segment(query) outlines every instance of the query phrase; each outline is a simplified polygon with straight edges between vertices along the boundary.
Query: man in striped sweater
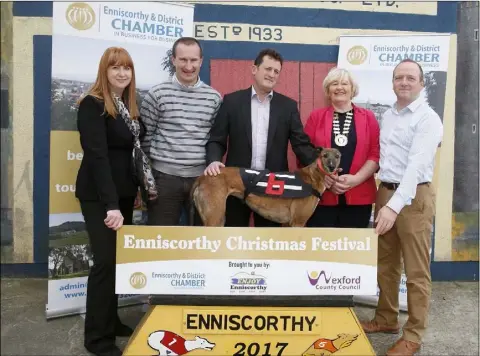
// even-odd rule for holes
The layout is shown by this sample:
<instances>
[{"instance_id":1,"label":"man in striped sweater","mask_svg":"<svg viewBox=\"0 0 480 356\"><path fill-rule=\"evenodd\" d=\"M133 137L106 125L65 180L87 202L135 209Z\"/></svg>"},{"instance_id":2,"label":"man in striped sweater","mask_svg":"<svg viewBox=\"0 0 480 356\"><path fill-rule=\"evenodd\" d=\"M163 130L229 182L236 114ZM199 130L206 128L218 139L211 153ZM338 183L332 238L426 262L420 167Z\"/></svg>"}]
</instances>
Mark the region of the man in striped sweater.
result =
<instances>
[{"instance_id":1,"label":"man in striped sweater","mask_svg":"<svg viewBox=\"0 0 480 356\"><path fill-rule=\"evenodd\" d=\"M200 80L199 73L203 58L201 46L195 38L185 37L177 40L174 44L172 50L172 60L175 67L175 73L170 81L164 82L153 87L144 98L141 108L140 116L145 128L145 134L141 140L142 147L150 159L159 194L157 201L147 203L148 211L148 225L169 226L178 225L183 207L188 208L190 188L197 177L202 174L206 166L206 152L205 148L214 119L221 103L221 95L214 89Z\"/></svg>"}]
</instances>

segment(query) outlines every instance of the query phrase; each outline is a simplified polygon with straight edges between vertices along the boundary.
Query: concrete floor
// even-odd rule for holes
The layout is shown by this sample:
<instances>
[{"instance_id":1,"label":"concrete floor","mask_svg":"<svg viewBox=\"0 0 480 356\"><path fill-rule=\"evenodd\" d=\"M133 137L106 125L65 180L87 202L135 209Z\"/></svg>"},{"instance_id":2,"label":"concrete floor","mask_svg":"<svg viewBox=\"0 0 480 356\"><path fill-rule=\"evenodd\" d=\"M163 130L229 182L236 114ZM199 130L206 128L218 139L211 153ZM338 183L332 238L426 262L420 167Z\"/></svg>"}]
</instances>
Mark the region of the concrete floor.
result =
<instances>
[{"instance_id":1,"label":"concrete floor","mask_svg":"<svg viewBox=\"0 0 480 356\"><path fill-rule=\"evenodd\" d=\"M1 279L1 356L20 355L90 355L83 349L83 331L84 319L80 316L73 316L45 321L45 305L47 301L47 280L31 279ZM479 284L474 282L434 282L433 287L429 326L420 355L479 355ZM373 347L378 355L384 355L389 346L396 340L397 336L393 335L378 334L369 337ZM124 322L134 327L143 315L142 306L133 306L120 309L120 316ZM371 318L374 312L372 307L356 306L355 311L360 320ZM123 338L118 341L119 347L123 348L129 339ZM406 314L402 313L400 321L405 322Z\"/></svg>"}]
</instances>

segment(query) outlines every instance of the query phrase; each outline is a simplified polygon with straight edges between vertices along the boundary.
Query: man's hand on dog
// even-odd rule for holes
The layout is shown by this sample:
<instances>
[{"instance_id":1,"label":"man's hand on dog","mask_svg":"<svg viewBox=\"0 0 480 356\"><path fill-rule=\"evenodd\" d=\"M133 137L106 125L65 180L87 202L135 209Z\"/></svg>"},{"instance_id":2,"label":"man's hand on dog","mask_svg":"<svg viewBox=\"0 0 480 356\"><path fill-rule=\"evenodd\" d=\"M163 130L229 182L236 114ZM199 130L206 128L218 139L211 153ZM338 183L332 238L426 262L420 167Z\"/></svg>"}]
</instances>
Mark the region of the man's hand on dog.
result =
<instances>
[{"instance_id":1,"label":"man's hand on dog","mask_svg":"<svg viewBox=\"0 0 480 356\"><path fill-rule=\"evenodd\" d=\"M383 206L379 211L375 220L376 228L375 226L375 231L378 235L382 235L388 232L393 226L396 220L398 214L393 210L387 206Z\"/></svg>"},{"instance_id":2,"label":"man's hand on dog","mask_svg":"<svg viewBox=\"0 0 480 356\"><path fill-rule=\"evenodd\" d=\"M220 168L224 168L225 166L222 162L216 161L214 161L208 165L204 171L204 175L216 176L217 175L221 173L220 170Z\"/></svg>"}]
</instances>

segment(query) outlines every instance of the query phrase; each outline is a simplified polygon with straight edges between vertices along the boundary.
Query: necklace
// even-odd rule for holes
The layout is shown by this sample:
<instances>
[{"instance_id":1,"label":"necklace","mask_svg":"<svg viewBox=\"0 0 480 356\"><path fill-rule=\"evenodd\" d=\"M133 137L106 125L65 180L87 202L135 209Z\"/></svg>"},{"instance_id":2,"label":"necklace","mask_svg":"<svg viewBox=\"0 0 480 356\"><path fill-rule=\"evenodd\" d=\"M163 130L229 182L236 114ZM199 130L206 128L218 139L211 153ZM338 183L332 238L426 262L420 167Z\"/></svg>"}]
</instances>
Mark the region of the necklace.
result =
<instances>
[{"instance_id":1,"label":"necklace","mask_svg":"<svg viewBox=\"0 0 480 356\"><path fill-rule=\"evenodd\" d=\"M348 135L350 128L351 120L352 122L353 113L354 112L350 111L346 113L346 118L343 127L342 133L340 133L340 126L338 114L337 112L334 112L333 129L333 131L335 135L335 142L338 146L342 147L347 145L348 141Z\"/></svg>"}]
</instances>

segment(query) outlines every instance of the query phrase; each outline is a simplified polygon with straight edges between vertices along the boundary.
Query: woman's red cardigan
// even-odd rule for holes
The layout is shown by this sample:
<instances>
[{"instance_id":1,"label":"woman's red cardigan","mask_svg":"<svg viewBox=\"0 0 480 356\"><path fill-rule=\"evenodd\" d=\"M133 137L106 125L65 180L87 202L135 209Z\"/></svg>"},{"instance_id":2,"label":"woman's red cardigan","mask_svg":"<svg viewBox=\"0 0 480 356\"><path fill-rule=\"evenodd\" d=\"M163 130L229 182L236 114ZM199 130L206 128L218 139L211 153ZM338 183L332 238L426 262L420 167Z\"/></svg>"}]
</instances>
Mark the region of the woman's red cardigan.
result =
<instances>
[{"instance_id":1,"label":"woman's red cardigan","mask_svg":"<svg viewBox=\"0 0 480 356\"><path fill-rule=\"evenodd\" d=\"M357 138L356 148L350 170L350 174L354 175L360 170L367 160L371 160L378 163L380 154L379 133L379 125L372 111L353 105L355 129ZM314 110L310 115L305 126L305 131L314 145L326 148L331 148L331 140L334 110L333 106L323 108ZM372 176L357 186L349 190L345 193L346 203L349 205L363 205L374 204L377 190L373 174ZM338 205L338 196L327 189L322 196L319 205Z\"/></svg>"}]
</instances>

